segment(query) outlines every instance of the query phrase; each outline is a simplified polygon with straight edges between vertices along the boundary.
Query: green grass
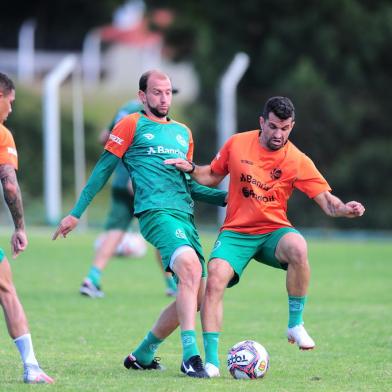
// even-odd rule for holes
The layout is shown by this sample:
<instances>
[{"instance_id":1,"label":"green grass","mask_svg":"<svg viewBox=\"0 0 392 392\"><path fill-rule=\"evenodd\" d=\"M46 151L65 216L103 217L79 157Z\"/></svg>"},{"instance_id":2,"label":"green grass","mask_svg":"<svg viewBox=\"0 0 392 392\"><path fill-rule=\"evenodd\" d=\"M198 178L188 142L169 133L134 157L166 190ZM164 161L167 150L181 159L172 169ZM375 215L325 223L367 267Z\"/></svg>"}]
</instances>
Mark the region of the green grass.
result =
<instances>
[{"instance_id":1,"label":"green grass","mask_svg":"<svg viewBox=\"0 0 392 392\"><path fill-rule=\"evenodd\" d=\"M72 233L68 239L52 242L49 232L30 230L30 245L28 250L12 263L15 283L28 316L37 356L43 368L56 379L56 384L42 389L57 391L228 391L384 391L391 390L392 368L392 244L385 242L309 241L312 276L309 299L306 309L306 325L317 344L317 350L303 353L285 341L285 328L287 320L287 304L284 273L252 262L245 272L241 284L226 292L224 327L220 349L223 378L208 380L195 380L183 377L179 371L181 356L178 330L161 347L159 353L168 370L164 372L142 372L126 371L122 365L123 358L139 341L155 320L159 312L170 300L163 295L164 289L163 280L154 259L152 248L144 259L134 260L115 259L105 272L103 281L106 297L100 301L83 298L78 294L79 285L87 270L92 256L92 243L96 233ZM231 345L243 339L254 339L263 344L270 353L271 367L265 379L254 381L234 381L224 367L226 352ZM22 366L14 344L7 335L4 322L0 320L0 391L25 391L31 388L21 383ZM211 248L214 235L203 235L206 255ZM4 246L9 243L9 237L3 233L0 238Z\"/></svg>"}]
</instances>

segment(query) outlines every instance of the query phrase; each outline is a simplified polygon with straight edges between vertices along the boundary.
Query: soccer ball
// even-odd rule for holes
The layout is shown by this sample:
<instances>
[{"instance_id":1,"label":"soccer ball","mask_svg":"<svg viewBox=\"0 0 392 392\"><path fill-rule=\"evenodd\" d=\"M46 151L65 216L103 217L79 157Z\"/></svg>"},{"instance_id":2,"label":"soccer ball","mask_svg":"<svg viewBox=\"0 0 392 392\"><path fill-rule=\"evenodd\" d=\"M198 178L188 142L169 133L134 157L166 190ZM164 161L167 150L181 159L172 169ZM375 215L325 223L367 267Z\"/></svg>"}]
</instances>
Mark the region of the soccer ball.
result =
<instances>
[{"instance_id":1,"label":"soccer ball","mask_svg":"<svg viewBox=\"0 0 392 392\"><path fill-rule=\"evenodd\" d=\"M116 254L118 256L127 256L132 257L139 258L144 257L147 252L147 246L146 242L141 234L133 232L129 232L124 235L122 240L118 246L117 245Z\"/></svg>"},{"instance_id":2,"label":"soccer ball","mask_svg":"<svg viewBox=\"0 0 392 392\"><path fill-rule=\"evenodd\" d=\"M146 242L140 233L132 232L127 232L123 237L120 243L117 247L115 253L116 256L124 256L131 257L140 258L146 255L147 251L147 246ZM98 237L95 242L94 247L96 251L101 245L103 240L107 233L104 233Z\"/></svg>"},{"instance_id":3,"label":"soccer ball","mask_svg":"<svg viewBox=\"0 0 392 392\"><path fill-rule=\"evenodd\" d=\"M269 367L269 354L263 346L257 342L250 340L242 341L234 345L228 352L227 367L232 376L236 379L255 379L264 377Z\"/></svg>"}]
</instances>

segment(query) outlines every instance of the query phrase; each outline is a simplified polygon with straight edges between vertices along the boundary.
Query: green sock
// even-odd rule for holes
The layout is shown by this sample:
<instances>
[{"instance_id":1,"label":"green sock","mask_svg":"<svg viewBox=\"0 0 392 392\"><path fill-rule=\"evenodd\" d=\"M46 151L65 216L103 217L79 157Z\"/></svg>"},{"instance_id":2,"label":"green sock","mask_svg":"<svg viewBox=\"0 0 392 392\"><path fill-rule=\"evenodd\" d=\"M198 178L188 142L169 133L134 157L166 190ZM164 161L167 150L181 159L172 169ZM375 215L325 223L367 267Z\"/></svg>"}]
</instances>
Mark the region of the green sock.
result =
<instances>
[{"instance_id":1,"label":"green sock","mask_svg":"<svg viewBox=\"0 0 392 392\"><path fill-rule=\"evenodd\" d=\"M204 348L206 357L205 361L206 363L210 363L214 365L219 368L220 362L219 363L218 351L220 332L203 332L203 336Z\"/></svg>"},{"instance_id":2,"label":"green sock","mask_svg":"<svg viewBox=\"0 0 392 392\"><path fill-rule=\"evenodd\" d=\"M100 286L101 277L102 271L98 268L94 266L92 266L89 271L89 272L87 276L95 286Z\"/></svg>"},{"instance_id":3,"label":"green sock","mask_svg":"<svg viewBox=\"0 0 392 392\"><path fill-rule=\"evenodd\" d=\"M291 328L295 326L299 325L303 323L303 314L304 306L306 302L306 296L300 297L294 296L290 296L290 294L288 298L289 312L289 316L288 327Z\"/></svg>"},{"instance_id":4,"label":"green sock","mask_svg":"<svg viewBox=\"0 0 392 392\"><path fill-rule=\"evenodd\" d=\"M177 285L173 277L171 276L166 276L165 279L167 288L175 292L177 291Z\"/></svg>"},{"instance_id":5,"label":"green sock","mask_svg":"<svg viewBox=\"0 0 392 392\"><path fill-rule=\"evenodd\" d=\"M144 338L138 347L132 353L142 365L149 365L152 361L155 353L159 346L164 340L159 339L150 331Z\"/></svg>"},{"instance_id":6,"label":"green sock","mask_svg":"<svg viewBox=\"0 0 392 392\"><path fill-rule=\"evenodd\" d=\"M184 330L186 331L181 331L181 337L183 349L183 360L185 361L189 359L191 357L195 355L200 355L197 345L196 338L196 332L193 330Z\"/></svg>"}]
</instances>

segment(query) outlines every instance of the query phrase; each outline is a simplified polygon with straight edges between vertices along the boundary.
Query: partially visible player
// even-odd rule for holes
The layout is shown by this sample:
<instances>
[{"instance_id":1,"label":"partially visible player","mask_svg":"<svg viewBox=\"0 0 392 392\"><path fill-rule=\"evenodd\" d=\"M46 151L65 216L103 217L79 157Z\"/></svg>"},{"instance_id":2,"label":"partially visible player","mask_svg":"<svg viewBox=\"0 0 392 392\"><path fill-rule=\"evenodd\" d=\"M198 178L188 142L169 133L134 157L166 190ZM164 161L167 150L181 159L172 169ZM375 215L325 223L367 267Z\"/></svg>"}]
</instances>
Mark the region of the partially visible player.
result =
<instances>
[{"instance_id":1,"label":"partially visible player","mask_svg":"<svg viewBox=\"0 0 392 392\"><path fill-rule=\"evenodd\" d=\"M105 228L105 232L100 235L92 265L80 288L80 294L93 298L101 298L105 295L101 288L101 283L102 273L111 259L115 254L118 247L125 238L134 216L134 210L133 205L134 197L129 174L123 163L119 162L114 172L111 187L111 206L106 221ZM100 142L105 145L113 128L123 117L141 110L142 106L138 100L130 100L123 105L118 111L109 125L100 135ZM166 288L166 295L171 296L176 296L176 283L170 272L163 271ZM161 262L159 253L157 252L156 257L158 264L161 270Z\"/></svg>"},{"instance_id":2,"label":"partially visible player","mask_svg":"<svg viewBox=\"0 0 392 392\"><path fill-rule=\"evenodd\" d=\"M311 160L288 140L295 123L295 113L293 103L286 97L273 97L268 100L259 119L261 129L233 135L225 144L210 165L200 167L181 159L170 159L165 163L175 165L179 170L192 173L192 177L202 184L216 186L226 175L230 175L228 206L226 217L210 257L206 293L202 307L203 338L206 355L206 370L210 377L219 376L218 345L223 316L223 299L225 288L233 286L238 283L244 269L253 258L261 263L287 271L286 280L289 314L287 336L289 343L295 343L303 350L313 349L316 345L305 329L303 323L303 311L307 297L310 275L306 241L289 221L286 214L288 201L294 189L298 189L314 200L326 214L332 217L340 217L353 218L362 216L365 210L361 203L354 201L344 203L331 193L330 187Z\"/></svg>"},{"instance_id":3,"label":"partially visible player","mask_svg":"<svg viewBox=\"0 0 392 392\"><path fill-rule=\"evenodd\" d=\"M11 248L14 259L26 248L28 243L25 231L24 214L21 194L15 170L18 168L17 152L12 134L3 124L12 110L12 105L15 99L15 88L13 82L4 74L0 72L0 178L3 188L4 197L14 222L15 230L11 238ZM50 384L54 382L40 367L36 359L25 313L17 295L16 289L13 283L11 267L4 252L0 247L0 303L3 309L9 334L14 341L20 353L24 368L23 379L25 383L43 383Z\"/></svg>"}]
</instances>

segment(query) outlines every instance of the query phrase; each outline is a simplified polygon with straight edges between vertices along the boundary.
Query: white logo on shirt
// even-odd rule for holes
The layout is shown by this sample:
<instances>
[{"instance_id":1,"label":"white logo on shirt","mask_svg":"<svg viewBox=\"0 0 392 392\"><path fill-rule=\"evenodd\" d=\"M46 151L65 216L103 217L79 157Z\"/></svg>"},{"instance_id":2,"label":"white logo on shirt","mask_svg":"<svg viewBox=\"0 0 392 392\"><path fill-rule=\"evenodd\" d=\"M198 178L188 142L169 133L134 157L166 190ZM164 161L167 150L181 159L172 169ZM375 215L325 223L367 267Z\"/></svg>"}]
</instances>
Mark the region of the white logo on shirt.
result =
<instances>
[{"instance_id":1,"label":"white logo on shirt","mask_svg":"<svg viewBox=\"0 0 392 392\"><path fill-rule=\"evenodd\" d=\"M124 141L124 140L117 136L112 134L110 134L108 138L117 144L122 145L122 144Z\"/></svg>"},{"instance_id":2,"label":"white logo on shirt","mask_svg":"<svg viewBox=\"0 0 392 392\"><path fill-rule=\"evenodd\" d=\"M152 147L149 147L147 151L148 156L149 155L154 154L166 154L177 155L185 159L186 156L181 150L177 149L170 148L166 148L163 146L156 146L156 148Z\"/></svg>"},{"instance_id":3,"label":"white logo on shirt","mask_svg":"<svg viewBox=\"0 0 392 392\"><path fill-rule=\"evenodd\" d=\"M154 137L154 135L150 133L146 133L148 134L143 134L144 137L148 140L152 140Z\"/></svg>"},{"instance_id":4,"label":"white logo on shirt","mask_svg":"<svg viewBox=\"0 0 392 392\"><path fill-rule=\"evenodd\" d=\"M17 156L17 152L15 148L9 147L7 147L7 149L8 153L13 155L16 156Z\"/></svg>"},{"instance_id":5,"label":"white logo on shirt","mask_svg":"<svg viewBox=\"0 0 392 392\"><path fill-rule=\"evenodd\" d=\"M185 234L181 229L177 229L175 233L176 237L182 239L186 239L186 235Z\"/></svg>"},{"instance_id":6,"label":"white logo on shirt","mask_svg":"<svg viewBox=\"0 0 392 392\"><path fill-rule=\"evenodd\" d=\"M178 134L176 137L177 142L181 145L185 147L187 146L187 142L186 141L182 136L183 135Z\"/></svg>"}]
</instances>

